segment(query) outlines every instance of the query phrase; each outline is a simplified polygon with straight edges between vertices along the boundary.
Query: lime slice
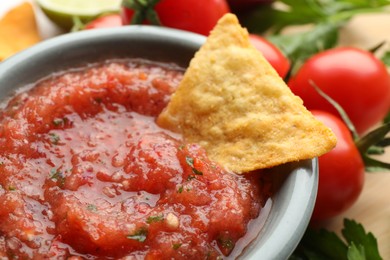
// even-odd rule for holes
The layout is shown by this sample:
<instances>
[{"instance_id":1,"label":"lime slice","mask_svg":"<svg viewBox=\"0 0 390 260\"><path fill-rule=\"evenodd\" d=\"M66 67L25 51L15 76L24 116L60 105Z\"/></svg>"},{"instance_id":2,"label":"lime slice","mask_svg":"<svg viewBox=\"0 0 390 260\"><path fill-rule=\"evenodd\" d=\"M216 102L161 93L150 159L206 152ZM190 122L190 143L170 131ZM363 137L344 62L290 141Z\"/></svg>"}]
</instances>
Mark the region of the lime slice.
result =
<instances>
[{"instance_id":1,"label":"lime slice","mask_svg":"<svg viewBox=\"0 0 390 260\"><path fill-rule=\"evenodd\" d=\"M78 17L82 22L87 22L104 13L120 12L119 11L121 4L121 0L37 0L37 3L48 18L61 27L67 30L73 27L73 21L74 17Z\"/></svg>"}]
</instances>

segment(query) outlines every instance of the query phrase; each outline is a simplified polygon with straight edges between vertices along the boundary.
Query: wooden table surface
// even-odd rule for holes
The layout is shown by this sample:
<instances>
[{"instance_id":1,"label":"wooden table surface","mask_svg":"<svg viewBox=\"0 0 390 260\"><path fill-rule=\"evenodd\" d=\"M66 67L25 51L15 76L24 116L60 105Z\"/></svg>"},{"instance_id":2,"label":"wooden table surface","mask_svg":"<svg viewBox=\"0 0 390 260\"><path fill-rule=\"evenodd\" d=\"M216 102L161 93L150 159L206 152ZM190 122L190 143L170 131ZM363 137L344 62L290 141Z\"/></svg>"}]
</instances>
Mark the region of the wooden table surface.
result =
<instances>
[{"instance_id":1,"label":"wooden table surface","mask_svg":"<svg viewBox=\"0 0 390 260\"><path fill-rule=\"evenodd\" d=\"M324 227L339 232L342 227L342 222L344 218L351 218L363 224L367 231L371 231L378 239L379 249L381 254L384 259L390 259L390 173L367 173L364 189L359 199L355 205L341 216L324 223ZM343 45L351 45L366 48L370 48L385 40L389 42L386 44L390 47L390 14L376 14L372 15L361 15L355 18L342 29L340 43ZM42 32L45 39L56 33L55 29L52 25L47 24L48 20L40 16L38 19L40 25L45 27ZM0 17L9 7L17 4L21 0L14 0L0 3ZM390 148L382 158L390 163Z\"/></svg>"}]
</instances>

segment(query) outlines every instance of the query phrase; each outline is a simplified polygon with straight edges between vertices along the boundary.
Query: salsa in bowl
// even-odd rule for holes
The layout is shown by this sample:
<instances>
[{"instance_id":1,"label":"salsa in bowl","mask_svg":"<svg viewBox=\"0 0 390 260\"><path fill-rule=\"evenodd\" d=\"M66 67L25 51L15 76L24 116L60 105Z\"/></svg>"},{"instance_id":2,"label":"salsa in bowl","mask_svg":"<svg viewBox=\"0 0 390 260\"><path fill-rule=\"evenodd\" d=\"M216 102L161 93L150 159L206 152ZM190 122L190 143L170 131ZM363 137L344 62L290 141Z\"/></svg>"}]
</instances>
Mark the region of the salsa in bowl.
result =
<instances>
[{"instance_id":1,"label":"salsa in bowl","mask_svg":"<svg viewBox=\"0 0 390 260\"><path fill-rule=\"evenodd\" d=\"M0 255L33 258L49 257L59 259L73 257L92 259L109 258L115 259L127 257L153 259L171 258L208 259L230 258L255 259L279 259L288 257L298 243L308 223L313 208L317 185L317 164L315 159L280 166L250 174L237 175L227 171L208 158L204 149L197 144L185 142L180 135L161 128L156 124L155 119L168 103L193 55L206 40L203 36L176 30L147 26L130 26L122 28L81 32L58 37L35 46L3 62L0 66L1 111L0 118L0 185Z\"/></svg>"}]
</instances>

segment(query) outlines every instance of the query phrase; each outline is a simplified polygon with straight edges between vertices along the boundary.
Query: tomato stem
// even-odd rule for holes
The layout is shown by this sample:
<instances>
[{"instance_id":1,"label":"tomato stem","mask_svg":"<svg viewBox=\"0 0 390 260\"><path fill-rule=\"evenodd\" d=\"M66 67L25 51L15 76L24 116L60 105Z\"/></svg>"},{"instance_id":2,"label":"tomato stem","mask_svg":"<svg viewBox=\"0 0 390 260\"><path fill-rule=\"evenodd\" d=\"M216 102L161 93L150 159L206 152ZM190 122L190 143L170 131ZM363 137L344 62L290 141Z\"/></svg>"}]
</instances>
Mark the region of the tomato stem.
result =
<instances>
[{"instance_id":1,"label":"tomato stem","mask_svg":"<svg viewBox=\"0 0 390 260\"><path fill-rule=\"evenodd\" d=\"M380 155L385 153L385 152L384 148L380 146L377 144L372 146L367 150L367 152L368 154L373 155Z\"/></svg>"},{"instance_id":2,"label":"tomato stem","mask_svg":"<svg viewBox=\"0 0 390 260\"><path fill-rule=\"evenodd\" d=\"M383 41L379 43L375 46L369 49L368 51L372 53L373 54L377 53L379 49L381 49L387 42L385 41Z\"/></svg>"},{"instance_id":3,"label":"tomato stem","mask_svg":"<svg viewBox=\"0 0 390 260\"><path fill-rule=\"evenodd\" d=\"M357 147L361 154L365 154L370 147L374 145L380 144L382 141L386 140L385 138L386 134L390 132L390 123L387 123L375 129L356 141L355 143ZM390 141L384 141L386 142L384 143L388 142Z\"/></svg>"},{"instance_id":4,"label":"tomato stem","mask_svg":"<svg viewBox=\"0 0 390 260\"><path fill-rule=\"evenodd\" d=\"M155 25L161 25L160 19L159 19L158 15L155 10L155 5L161 0L123 0L122 2L122 6L123 6L134 11L134 13L133 17L131 21L131 24L141 24L147 20L148 21L152 24Z\"/></svg>"},{"instance_id":5,"label":"tomato stem","mask_svg":"<svg viewBox=\"0 0 390 260\"><path fill-rule=\"evenodd\" d=\"M390 136L389 138L385 138L376 144L379 146L382 147L390 146Z\"/></svg>"},{"instance_id":6,"label":"tomato stem","mask_svg":"<svg viewBox=\"0 0 390 260\"><path fill-rule=\"evenodd\" d=\"M366 171L370 172L385 171L389 171L390 169L390 164L388 163L377 160L365 155L363 158L365 165L365 167Z\"/></svg>"},{"instance_id":7,"label":"tomato stem","mask_svg":"<svg viewBox=\"0 0 390 260\"><path fill-rule=\"evenodd\" d=\"M156 11L154 9L152 10L147 10L146 15L147 20L151 22L151 24L156 25L161 25L161 23Z\"/></svg>"},{"instance_id":8,"label":"tomato stem","mask_svg":"<svg viewBox=\"0 0 390 260\"><path fill-rule=\"evenodd\" d=\"M309 80L309 82L314 88L320 96L321 96L329 102L337 111L340 115L345 124L346 124L352 135L354 140L359 140L359 136L356 129L354 125L345 111L339 103L333 99L323 91L321 89L316 83L311 80Z\"/></svg>"},{"instance_id":9,"label":"tomato stem","mask_svg":"<svg viewBox=\"0 0 390 260\"><path fill-rule=\"evenodd\" d=\"M349 129L353 137L356 146L365 164L366 171L370 171L368 172L390 170L390 164L386 162L379 161L368 156L370 154L384 154L384 149L382 148L390 145L390 138L386 138L386 136L390 131L390 122L386 123L375 129L370 132L362 137L359 136L352 122L342 107L333 99L324 92L310 79L310 83L320 96L324 98L337 110L340 115L342 119Z\"/></svg>"}]
</instances>

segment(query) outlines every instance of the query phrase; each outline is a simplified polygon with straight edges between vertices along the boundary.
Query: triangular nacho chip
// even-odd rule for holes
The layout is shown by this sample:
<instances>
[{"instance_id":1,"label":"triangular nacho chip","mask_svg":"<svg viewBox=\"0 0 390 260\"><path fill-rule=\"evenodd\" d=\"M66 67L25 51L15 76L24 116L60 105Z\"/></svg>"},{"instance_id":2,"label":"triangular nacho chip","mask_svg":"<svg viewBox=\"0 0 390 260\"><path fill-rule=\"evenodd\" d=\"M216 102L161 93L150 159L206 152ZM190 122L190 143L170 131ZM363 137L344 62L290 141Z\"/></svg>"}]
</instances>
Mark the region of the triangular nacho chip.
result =
<instances>
[{"instance_id":1,"label":"triangular nacho chip","mask_svg":"<svg viewBox=\"0 0 390 260\"><path fill-rule=\"evenodd\" d=\"M198 143L205 148L210 158L228 169L237 173L249 172L258 169L271 167L289 162L312 158L324 154L335 146L336 138L330 129L314 118L310 112L304 107L301 99L293 94L285 83L262 55L250 43L247 30L241 27L235 15L227 13L218 23L204 44L191 61L182 81L167 107L158 118L159 125L176 132L182 133L186 141Z\"/></svg>"}]
</instances>

